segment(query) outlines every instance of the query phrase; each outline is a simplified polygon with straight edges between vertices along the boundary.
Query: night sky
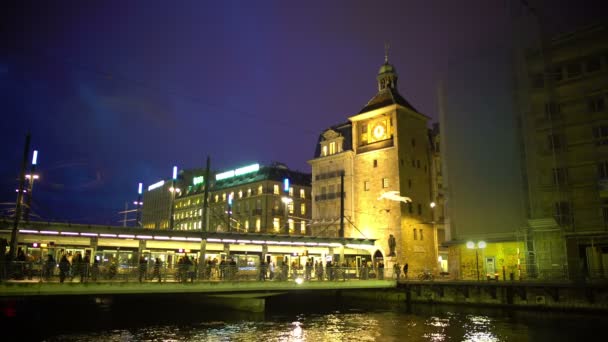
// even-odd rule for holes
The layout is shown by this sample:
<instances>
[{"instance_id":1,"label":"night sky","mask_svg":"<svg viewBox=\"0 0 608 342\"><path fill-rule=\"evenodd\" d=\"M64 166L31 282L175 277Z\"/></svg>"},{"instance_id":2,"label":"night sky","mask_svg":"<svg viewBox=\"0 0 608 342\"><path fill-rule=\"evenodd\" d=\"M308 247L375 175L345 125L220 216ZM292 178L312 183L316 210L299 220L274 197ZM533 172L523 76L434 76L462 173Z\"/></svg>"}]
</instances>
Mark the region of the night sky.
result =
<instances>
[{"instance_id":1,"label":"night sky","mask_svg":"<svg viewBox=\"0 0 608 342\"><path fill-rule=\"evenodd\" d=\"M179 7L168 1L49 1L4 3L0 16L0 99L2 106L2 133L0 137L0 210L4 217L14 207L25 134L31 132L33 149L40 150L38 170L42 178L35 184L33 211L46 220L120 225L120 210L137 198L137 182L147 185L170 176L173 164L183 168L203 167L206 156L210 154L213 170L226 170L256 162L264 164L279 160L293 169L310 172L307 160L312 159L318 134L329 126L344 122L359 111L376 92L376 74L384 59L384 42L390 42L390 62L398 69L400 93L417 109L437 121L436 83L446 75L449 62L457 61L507 43L511 31L510 16L506 0L422 1L348 1L276 1L178 1ZM605 18L607 13L596 5L599 1L530 1L544 16L548 33L558 33Z\"/></svg>"}]
</instances>

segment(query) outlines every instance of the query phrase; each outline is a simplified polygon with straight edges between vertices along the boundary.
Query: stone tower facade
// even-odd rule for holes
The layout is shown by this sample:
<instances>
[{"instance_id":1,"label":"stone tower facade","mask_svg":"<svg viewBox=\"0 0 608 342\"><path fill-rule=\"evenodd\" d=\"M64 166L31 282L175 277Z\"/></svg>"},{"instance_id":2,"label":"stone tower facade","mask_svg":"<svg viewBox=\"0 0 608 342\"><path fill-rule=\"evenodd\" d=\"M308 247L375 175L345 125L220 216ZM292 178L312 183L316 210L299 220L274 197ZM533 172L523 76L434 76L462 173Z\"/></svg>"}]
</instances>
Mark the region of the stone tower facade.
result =
<instances>
[{"instance_id":1,"label":"stone tower facade","mask_svg":"<svg viewBox=\"0 0 608 342\"><path fill-rule=\"evenodd\" d=\"M321 134L315 158L309 162L313 170L313 224L312 235L333 235L340 230L338 226L340 211L340 172L344 172L344 214L345 218L344 237L377 239L376 244L377 250L371 254L374 261L383 260L387 268L397 262L401 265L408 263L411 273L418 273L424 269L437 270L436 234L432 222L431 193L431 150L428 137L428 117L420 113L401 96L397 89L398 74L387 59L380 69L377 77L378 92L359 113L348 118L348 123L329 128Z\"/></svg>"}]
</instances>

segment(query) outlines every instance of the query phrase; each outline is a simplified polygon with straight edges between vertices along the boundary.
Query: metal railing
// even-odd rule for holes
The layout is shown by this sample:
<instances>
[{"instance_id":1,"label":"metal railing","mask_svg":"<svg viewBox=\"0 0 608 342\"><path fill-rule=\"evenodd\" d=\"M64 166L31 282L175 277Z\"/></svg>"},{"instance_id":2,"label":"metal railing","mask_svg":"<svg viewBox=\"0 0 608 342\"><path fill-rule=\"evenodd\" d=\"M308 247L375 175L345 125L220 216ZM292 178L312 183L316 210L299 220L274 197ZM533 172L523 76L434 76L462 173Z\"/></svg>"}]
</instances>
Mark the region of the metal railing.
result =
<instances>
[{"instance_id":1,"label":"metal railing","mask_svg":"<svg viewBox=\"0 0 608 342\"><path fill-rule=\"evenodd\" d=\"M16 261L14 262L0 263L0 277L1 281L24 282L74 283L79 282L86 283L95 282L99 283L118 282L142 282L181 283L209 282L274 281L294 281L298 279L305 281L333 281L388 280L395 279L394 274L387 269L381 269L329 266L301 266L293 267L286 265L267 266L269 265L244 266L231 264L181 264L169 265L165 263L155 264L150 264L84 263L77 264L49 262L30 262Z\"/></svg>"},{"instance_id":2,"label":"metal railing","mask_svg":"<svg viewBox=\"0 0 608 342\"><path fill-rule=\"evenodd\" d=\"M194 263L173 264L148 262L144 264L122 263L85 263L73 264L69 263L16 261L0 263L0 281L19 282L37 282L46 283L81 282L85 283L138 282L185 283L208 282L275 281L294 281L298 279L305 281L363 281L367 280L434 281L477 281L477 271L467 270L458 277L452 274L435 270L410 269L407 275L400 270L386 268L323 266L310 266L300 265L293 267L286 265L242 265L215 263L205 263L201 265ZM569 273L564 269L538 269L535 274L528 274L525 270L510 272L499 272L492 274L480 272L478 281L575 282L608 280L608 272L603 269L594 269L574 274Z\"/></svg>"}]
</instances>

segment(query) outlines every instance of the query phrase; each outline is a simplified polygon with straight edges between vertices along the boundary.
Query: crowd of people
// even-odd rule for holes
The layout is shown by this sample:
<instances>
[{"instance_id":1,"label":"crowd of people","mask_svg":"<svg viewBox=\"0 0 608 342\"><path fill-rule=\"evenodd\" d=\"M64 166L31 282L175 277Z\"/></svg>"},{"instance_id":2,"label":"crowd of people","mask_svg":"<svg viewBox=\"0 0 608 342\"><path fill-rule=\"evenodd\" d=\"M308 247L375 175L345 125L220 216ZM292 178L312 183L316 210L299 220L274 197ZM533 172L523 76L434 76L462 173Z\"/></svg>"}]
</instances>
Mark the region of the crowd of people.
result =
<instances>
[{"instance_id":1,"label":"crowd of people","mask_svg":"<svg viewBox=\"0 0 608 342\"><path fill-rule=\"evenodd\" d=\"M241 260L228 256L220 259L209 257L200 264L194 256L180 255L174 265L169 265L157 257L152 259L143 255L131 262L119 265L116 258L110 258L100 261L100 257L94 257L91 261L91 256L88 252L83 256L81 252L59 251L57 261L52 254L46 255L46 260L33 261L20 247L16 255L17 267L13 267L11 279L32 279L32 265L38 268L36 273L43 281L50 281L58 276L59 282L82 282L136 278L139 282L150 281L160 282L170 280L183 283L204 280L234 281L238 280L281 281L300 279L308 281L337 281L357 278L362 280L373 279L385 280L384 264L381 260L375 263L362 260L357 269L353 264L340 263L330 260L323 261L318 259L307 258L303 264L293 259L288 264L287 259L260 260L258 265L254 259L240 265ZM399 280L402 274L407 279L408 266L407 262L403 267L396 263L393 268L393 276Z\"/></svg>"}]
</instances>

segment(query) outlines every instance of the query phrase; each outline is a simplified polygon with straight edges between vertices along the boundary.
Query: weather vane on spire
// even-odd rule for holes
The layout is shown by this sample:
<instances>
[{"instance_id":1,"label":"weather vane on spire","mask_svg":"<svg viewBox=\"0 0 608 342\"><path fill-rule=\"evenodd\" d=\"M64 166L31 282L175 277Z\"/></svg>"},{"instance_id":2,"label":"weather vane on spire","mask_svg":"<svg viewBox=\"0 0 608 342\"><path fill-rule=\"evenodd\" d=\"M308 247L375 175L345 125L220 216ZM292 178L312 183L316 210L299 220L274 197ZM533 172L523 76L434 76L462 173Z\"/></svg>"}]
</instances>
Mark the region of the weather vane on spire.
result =
<instances>
[{"instance_id":1,"label":"weather vane on spire","mask_svg":"<svg viewBox=\"0 0 608 342\"><path fill-rule=\"evenodd\" d=\"M385 50L385 64L388 64L388 56L390 45L388 42L385 42L384 46Z\"/></svg>"}]
</instances>

